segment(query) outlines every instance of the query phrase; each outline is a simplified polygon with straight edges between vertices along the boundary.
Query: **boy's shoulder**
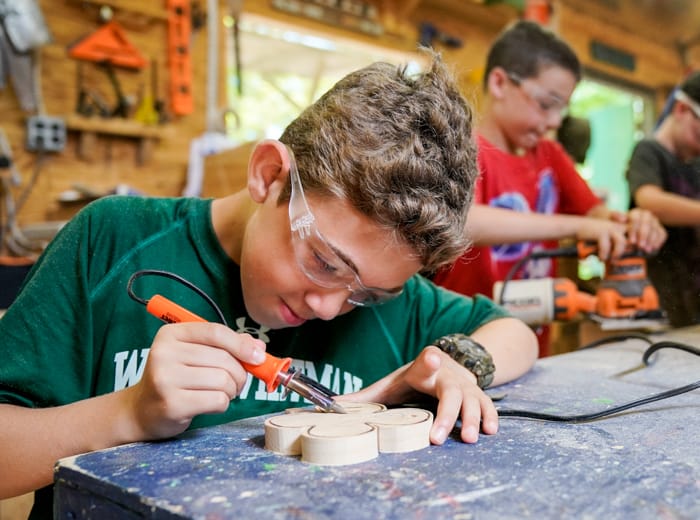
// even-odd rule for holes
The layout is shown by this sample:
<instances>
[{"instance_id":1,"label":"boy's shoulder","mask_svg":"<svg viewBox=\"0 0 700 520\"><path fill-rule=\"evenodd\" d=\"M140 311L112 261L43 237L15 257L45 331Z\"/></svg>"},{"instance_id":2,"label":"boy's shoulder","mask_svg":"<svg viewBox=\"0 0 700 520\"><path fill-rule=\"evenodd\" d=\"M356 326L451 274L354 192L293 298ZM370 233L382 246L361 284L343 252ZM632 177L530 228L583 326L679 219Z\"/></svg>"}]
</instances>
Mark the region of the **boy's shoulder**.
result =
<instances>
[{"instance_id":1,"label":"boy's shoulder","mask_svg":"<svg viewBox=\"0 0 700 520\"><path fill-rule=\"evenodd\" d=\"M191 222L196 227L209 226L211 199L124 196L116 195L101 198L87 205L62 230L69 236L90 237L90 242L105 245L118 243L128 247L128 245L182 226L188 226Z\"/></svg>"},{"instance_id":2,"label":"boy's shoulder","mask_svg":"<svg viewBox=\"0 0 700 520\"><path fill-rule=\"evenodd\" d=\"M88 222L92 225L97 225L107 227L113 227L131 232L136 228L144 228L151 225L160 226L165 222L181 220L189 216L198 216L210 212L211 199L204 199L177 197L172 198L164 197L147 197L114 195L101 198L91 203L81 210L74 218L78 222Z\"/></svg>"},{"instance_id":3,"label":"boy's shoulder","mask_svg":"<svg viewBox=\"0 0 700 520\"><path fill-rule=\"evenodd\" d=\"M87 213L93 216L104 215L106 216L116 212L128 218L154 212L170 214L190 211L203 206L209 207L212 200L181 197L149 197L117 195L110 195L96 200L87 205L80 213Z\"/></svg>"}]
</instances>

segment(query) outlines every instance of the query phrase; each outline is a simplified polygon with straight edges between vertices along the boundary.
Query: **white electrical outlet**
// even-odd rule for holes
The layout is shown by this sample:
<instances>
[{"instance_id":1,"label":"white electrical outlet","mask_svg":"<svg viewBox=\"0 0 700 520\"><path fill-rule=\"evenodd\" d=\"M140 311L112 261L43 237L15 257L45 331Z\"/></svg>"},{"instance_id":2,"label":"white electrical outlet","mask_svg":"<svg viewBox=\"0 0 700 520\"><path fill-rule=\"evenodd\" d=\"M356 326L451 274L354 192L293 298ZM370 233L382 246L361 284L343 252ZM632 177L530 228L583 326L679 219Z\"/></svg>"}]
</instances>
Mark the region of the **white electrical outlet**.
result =
<instances>
[{"instance_id":1,"label":"white electrical outlet","mask_svg":"<svg viewBox=\"0 0 700 520\"><path fill-rule=\"evenodd\" d=\"M36 152L40 151L59 152L64 149L66 142L66 127L63 118L39 115L28 118L27 123L27 127L26 146L27 150Z\"/></svg>"}]
</instances>

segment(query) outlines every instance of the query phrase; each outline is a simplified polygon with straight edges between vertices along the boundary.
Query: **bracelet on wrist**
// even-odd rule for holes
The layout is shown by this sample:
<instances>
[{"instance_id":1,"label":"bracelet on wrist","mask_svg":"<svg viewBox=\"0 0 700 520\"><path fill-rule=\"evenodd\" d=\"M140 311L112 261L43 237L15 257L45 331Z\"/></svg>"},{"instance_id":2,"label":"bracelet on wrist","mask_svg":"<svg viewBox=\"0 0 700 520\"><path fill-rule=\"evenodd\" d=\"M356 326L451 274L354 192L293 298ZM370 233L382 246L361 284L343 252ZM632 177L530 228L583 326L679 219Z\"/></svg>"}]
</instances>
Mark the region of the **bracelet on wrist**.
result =
<instances>
[{"instance_id":1,"label":"bracelet on wrist","mask_svg":"<svg viewBox=\"0 0 700 520\"><path fill-rule=\"evenodd\" d=\"M480 344L469 336L461 333L454 333L440 337L431 344L439 348L468 370L475 375L479 387L483 389L489 386L493 380L495 368L491 354Z\"/></svg>"}]
</instances>

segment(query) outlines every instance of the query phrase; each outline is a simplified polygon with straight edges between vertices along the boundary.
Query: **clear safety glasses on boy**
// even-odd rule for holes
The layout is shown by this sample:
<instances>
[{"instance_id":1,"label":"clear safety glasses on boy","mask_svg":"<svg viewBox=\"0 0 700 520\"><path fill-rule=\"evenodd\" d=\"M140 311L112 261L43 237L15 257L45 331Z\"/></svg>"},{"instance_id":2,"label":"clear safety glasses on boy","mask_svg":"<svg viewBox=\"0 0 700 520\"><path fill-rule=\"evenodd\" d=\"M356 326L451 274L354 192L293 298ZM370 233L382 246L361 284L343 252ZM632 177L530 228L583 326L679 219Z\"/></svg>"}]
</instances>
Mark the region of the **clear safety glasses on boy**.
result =
<instances>
[{"instance_id":1,"label":"clear safety glasses on boy","mask_svg":"<svg viewBox=\"0 0 700 520\"><path fill-rule=\"evenodd\" d=\"M556 115L562 118L568 113L568 102L555 93L549 92L539 86L533 81L529 83L525 83L526 79L515 73L511 72L507 72L507 76L513 84L517 86L530 101L536 104L540 111L547 115L552 114Z\"/></svg>"},{"instance_id":2,"label":"clear safety glasses on boy","mask_svg":"<svg viewBox=\"0 0 700 520\"><path fill-rule=\"evenodd\" d=\"M401 289L391 291L379 288L367 287L362 283L358 274L328 243L316 226L314 217L307 203L292 151L287 147L290 165L291 192L289 204L289 214L293 247L296 259L301 269L308 278L319 286L327 288L344 288L351 292L346 301L357 306L369 306L381 304L401 294Z\"/></svg>"}]
</instances>

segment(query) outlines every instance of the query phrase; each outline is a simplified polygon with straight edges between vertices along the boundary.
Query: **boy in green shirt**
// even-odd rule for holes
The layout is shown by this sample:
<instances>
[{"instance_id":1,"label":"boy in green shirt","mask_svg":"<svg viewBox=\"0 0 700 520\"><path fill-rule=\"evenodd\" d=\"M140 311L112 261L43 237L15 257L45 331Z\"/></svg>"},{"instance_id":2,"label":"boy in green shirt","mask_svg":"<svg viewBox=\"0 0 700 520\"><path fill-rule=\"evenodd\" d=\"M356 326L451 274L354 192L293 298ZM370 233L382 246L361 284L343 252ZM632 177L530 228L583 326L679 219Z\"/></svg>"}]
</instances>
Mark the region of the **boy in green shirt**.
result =
<instances>
[{"instance_id":1,"label":"boy in green shirt","mask_svg":"<svg viewBox=\"0 0 700 520\"><path fill-rule=\"evenodd\" d=\"M471 112L437 56L425 73L413 77L388 64L374 64L346 76L288 126L279 140L258 143L249 160L247 189L218 200L111 197L97 201L80 212L53 241L30 274L18 298L0 321L0 468L0 498L50 485L54 461L66 456L136 441L166 438L194 428L306 405L296 394L267 393L263 384L246 373L240 362L259 364L265 351L294 359L294 367L348 399L398 404L424 393L439 400L430 440L440 445L460 418L462 440L475 443L480 429L489 434L497 431L497 411L481 387L489 383L464 368L461 355L429 345L449 333L466 333L486 348L477 355L494 359L493 385L512 380L530 369L537 355L536 339L530 329L484 298L471 299L439 288L416 273L437 268L456 259L467 247L464 231L476 173ZM205 300L171 278L141 275L131 287L139 299L161 294L212 322L163 324L127 295L126 286L134 273L152 269L175 273L197 286L218 304L228 328ZM48 491L37 494L37 501L50 504Z\"/></svg>"}]
</instances>

